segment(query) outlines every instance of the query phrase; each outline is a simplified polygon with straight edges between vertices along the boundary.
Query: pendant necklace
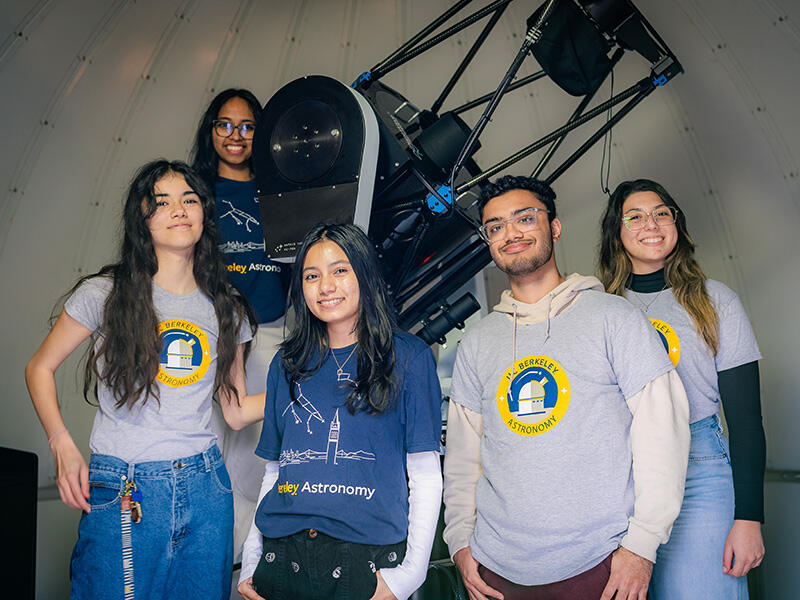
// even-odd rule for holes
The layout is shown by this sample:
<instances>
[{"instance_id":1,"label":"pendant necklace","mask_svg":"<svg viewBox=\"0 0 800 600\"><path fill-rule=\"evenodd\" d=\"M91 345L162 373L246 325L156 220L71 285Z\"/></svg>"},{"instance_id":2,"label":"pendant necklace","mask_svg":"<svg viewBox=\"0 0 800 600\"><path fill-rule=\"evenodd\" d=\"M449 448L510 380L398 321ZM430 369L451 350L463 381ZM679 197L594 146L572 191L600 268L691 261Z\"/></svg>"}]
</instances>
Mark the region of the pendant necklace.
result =
<instances>
[{"instance_id":1,"label":"pendant necklace","mask_svg":"<svg viewBox=\"0 0 800 600\"><path fill-rule=\"evenodd\" d=\"M337 381L351 381L349 372L344 372L343 369L347 364L357 348L357 342L344 362L340 364L336 357L333 348L330 349L331 356L333 357L334 361L337 365Z\"/></svg>"},{"instance_id":2,"label":"pendant necklace","mask_svg":"<svg viewBox=\"0 0 800 600\"><path fill-rule=\"evenodd\" d=\"M635 295L636 300L645 308L641 309L646 313L649 313L649 309L657 300L660 296L668 288L664 288L659 291L653 299L649 303L645 303L639 296L639 292L635 292L634 290L631 290Z\"/></svg>"}]
</instances>

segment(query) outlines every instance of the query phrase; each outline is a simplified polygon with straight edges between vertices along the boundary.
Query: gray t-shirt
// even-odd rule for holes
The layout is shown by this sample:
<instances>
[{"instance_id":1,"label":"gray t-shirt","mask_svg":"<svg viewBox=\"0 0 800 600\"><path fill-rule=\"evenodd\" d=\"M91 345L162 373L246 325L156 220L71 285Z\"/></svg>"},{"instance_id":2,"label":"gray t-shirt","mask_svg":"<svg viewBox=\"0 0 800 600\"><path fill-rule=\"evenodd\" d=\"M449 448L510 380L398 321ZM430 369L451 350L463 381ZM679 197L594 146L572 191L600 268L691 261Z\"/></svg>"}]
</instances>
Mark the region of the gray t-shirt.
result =
<instances>
[{"instance_id":1,"label":"gray t-shirt","mask_svg":"<svg viewBox=\"0 0 800 600\"><path fill-rule=\"evenodd\" d=\"M671 289L647 294L625 290L625 296L635 307L648 307L647 316L657 331L684 385L689 402L691 424L718 412L720 399L717 372L761 359L761 355L750 323L739 298L732 290L722 283L714 280L706 280L706 289L718 316L719 330L719 348L716 358L697 332L693 319L675 299Z\"/></svg>"},{"instance_id":2,"label":"gray t-shirt","mask_svg":"<svg viewBox=\"0 0 800 600\"><path fill-rule=\"evenodd\" d=\"M550 320L549 340L544 341L546 324L516 324L516 349L512 348L512 319L495 311L470 330L461 342L454 369L451 399L482 415L481 474L476 490L477 514L476 527L470 543L472 553L480 563L517 584L538 585L566 579L594 567L618 547L633 510L634 494L629 433L632 417L625 400L642 390L645 385L673 368L658 338L642 314L623 299L588 289L570 306ZM512 380L512 349L515 357Z\"/></svg>"},{"instance_id":3,"label":"gray t-shirt","mask_svg":"<svg viewBox=\"0 0 800 600\"><path fill-rule=\"evenodd\" d=\"M90 438L90 448L93 453L111 455L132 463L159 460L173 460L203 452L217 441L209 426L217 356L218 323L212 302L198 289L183 295L169 293L153 283L152 291L162 344L157 384L161 399L149 398L143 403L140 398L131 409L126 404L119 409L110 390L100 381L98 385L99 408L96 414ZM105 301L112 286L111 278L95 277L84 282L65 303L65 310L74 319L94 332L92 337L98 347ZM239 344L251 338L248 328L241 327L238 337ZM101 373L103 365L102 358L97 364Z\"/></svg>"}]
</instances>

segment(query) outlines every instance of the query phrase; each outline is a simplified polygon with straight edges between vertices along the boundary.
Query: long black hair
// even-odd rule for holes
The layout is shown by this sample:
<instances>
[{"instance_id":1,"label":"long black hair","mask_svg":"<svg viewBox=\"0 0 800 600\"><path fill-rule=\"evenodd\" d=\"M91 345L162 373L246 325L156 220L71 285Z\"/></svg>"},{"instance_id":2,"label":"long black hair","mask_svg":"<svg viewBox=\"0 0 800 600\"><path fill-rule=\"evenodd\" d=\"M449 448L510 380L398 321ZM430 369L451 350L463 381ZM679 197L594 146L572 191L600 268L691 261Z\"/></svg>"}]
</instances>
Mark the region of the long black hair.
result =
<instances>
[{"instance_id":1,"label":"long black hair","mask_svg":"<svg viewBox=\"0 0 800 600\"><path fill-rule=\"evenodd\" d=\"M396 383L393 372L395 360L393 338L396 326L393 306L389 300L373 246L362 230L355 225L339 224L318 224L307 233L298 252L291 278L289 297L294 316L294 323L282 345L282 361L292 398L296 401L295 383L313 374L320 368L330 352L326 324L313 315L306 304L303 292L303 265L310 247L322 241L331 241L340 247L349 260L359 285L359 311L356 326L358 345L358 373L345 402L351 414L363 410L373 413L381 413L391 406L394 399Z\"/></svg>"},{"instance_id":2,"label":"long black hair","mask_svg":"<svg viewBox=\"0 0 800 600\"><path fill-rule=\"evenodd\" d=\"M251 331L255 331L254 318L244 298L227 281L227 271L218 249L218 237L214 216L214 204L208 189L201 178L184 162L159 159L144 165L134 176L129 186L123 213L123 235L118 262L103 267L98 272L81 278L68 294L70 294L86 280L95 277L108 277L113 285L104 306L98 347L90 346L85 367L83 397L89 402L89 390L94 389L96 396L96 382L101 381L111 390L118 408L126 404L131 407L139 401L144 403L152 396L158 400L159 396L156 382L162 345L152 295L152 279L159 269L151 234L146 221L156 210L154 187L163 177L173 174L183 176L186 182L198 195L203 211L203 233L194 248L193 275L199 289L212 301L218 323L217 362L214 388L236 393L230 377L230 369L235 359L238 333L243 322L247 322ZM102 372L98 366L102 357Z\"/></svg>"},{"instance_id":3,"label":"long black hair","mask_svg":"<svg viewBox=\"0 0 800 600\"><path fill-rule=\"evenodd\" d=\"M706 276L694 257L695 244L689 234L685 215L672 197L662 185L649 179L638 179L620 183L609 198L606 209L601 220L601 237L599 249L598 268L599 276L608 293L622 296L632 274L632 264L620 237L624 201L636 192L651 192L656 194L664 204L676 210L677 241L675 247L665 260L664 277L666 285L673 288L674 297L686 310L692 318L698 333L715 356L719 348L718 317L705 286Z\"/></svg>"},{"instance_id":4,"label":"long black hair","mask_svg":"<svg viewBox=\"0 0 800 600\"><path fill-rule=\"evenodd\" d=\"M212 122L217 119L222 106L229 100L237 97L243 99L248 105L254 116L256 132L259 125L262 109L260 103L253 93L245 89L230 88L221 92L214 97L199 122L189 160L193 168L203 180L213 194L214 184L218 175L219 158L213 146Z\"/></svg>"}]
</instances>

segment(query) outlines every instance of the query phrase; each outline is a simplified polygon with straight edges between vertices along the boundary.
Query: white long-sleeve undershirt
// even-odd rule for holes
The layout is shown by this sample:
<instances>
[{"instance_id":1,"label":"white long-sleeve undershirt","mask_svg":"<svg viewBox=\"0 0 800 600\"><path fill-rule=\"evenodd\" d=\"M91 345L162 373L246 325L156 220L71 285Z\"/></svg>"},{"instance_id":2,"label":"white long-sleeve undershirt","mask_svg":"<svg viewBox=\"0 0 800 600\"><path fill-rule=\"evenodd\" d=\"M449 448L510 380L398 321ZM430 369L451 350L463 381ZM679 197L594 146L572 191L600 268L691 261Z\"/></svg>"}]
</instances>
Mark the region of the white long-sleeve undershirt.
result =
<instances>
[{"instance_id":1,"label":"white long-sleeve undershirt","mask_svg":"<svg viewBox=\"0 0 800 600\"><path fill-rule=\"evenodd\" d=\"M419 588L425 581L442 499L442 479L439 453L431 451L410 454L406 456L406 466L409 482L409 522L405 558L397 567L380 569L380 573L389 588L398 600L405 600Z\"/></svg>"},{"instance_id":2,"label":"white long-sleeve undershirt","mask_svg":"<svg viewBox=\"0 0 800 600\"><path fill-rule=\"evenodd\" d=\"M244 542L242 550L242 564L239 581L240 585L245 580L251 577L255 571L263 549L263 538L255 523L255 514L247 537ZM273 486L279 475L279 462L275 461L267 461L265 467L265 471L258 497L256 505L256 512L265 495Z\"/></svg>"}]
</instances>

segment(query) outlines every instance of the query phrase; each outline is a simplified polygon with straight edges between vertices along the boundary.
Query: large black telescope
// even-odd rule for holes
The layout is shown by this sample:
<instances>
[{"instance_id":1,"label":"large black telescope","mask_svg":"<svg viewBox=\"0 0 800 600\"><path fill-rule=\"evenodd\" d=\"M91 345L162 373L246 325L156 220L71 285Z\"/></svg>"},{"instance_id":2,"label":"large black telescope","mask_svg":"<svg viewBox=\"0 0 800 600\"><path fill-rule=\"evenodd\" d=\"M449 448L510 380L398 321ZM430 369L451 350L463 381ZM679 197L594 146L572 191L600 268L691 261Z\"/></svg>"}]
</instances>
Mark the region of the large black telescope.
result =
<instances>
[{"instance_id":1,"label":"large black telescope","mask_svg":"<svg viewBox=\"0 0 800 600\"><path fill-rule=\"evenodd\" d=\"M318 222L350 222L362 226L376 246L402 327L431 343L443 341L446 333L480 308L471 293L452 299L459 289L490 262L489 250L479 236L475 201L483 183L534 152L545 150L531 175L551 183L557 179L650 93L683 71L680 62L630 0L547 0L528 18L522 44L494 91L442 113L445 100L513 0L494 0L445 28L472 0L460 0L398 49L347 85L325 76L307 76L286 84L267 102L254 141L254 159L267 252L274 260L291 262L304 233ZM473 159L481 135L505 94L547 77L577 101L570 119L492 166L480 168ZM384 76L479 21L484 25L430 108L420 108L381 80ZM589 109L596 92L628 51L646 58L649 72L631 86ZM551 164L555 152L568 134L599 116L601 124L588 134L576 150L557 165ZM532 55L542 69L515 81L519 67ZM483 111L472 126L461 115L483 105Z\"/></svg>"}]
</instances>

